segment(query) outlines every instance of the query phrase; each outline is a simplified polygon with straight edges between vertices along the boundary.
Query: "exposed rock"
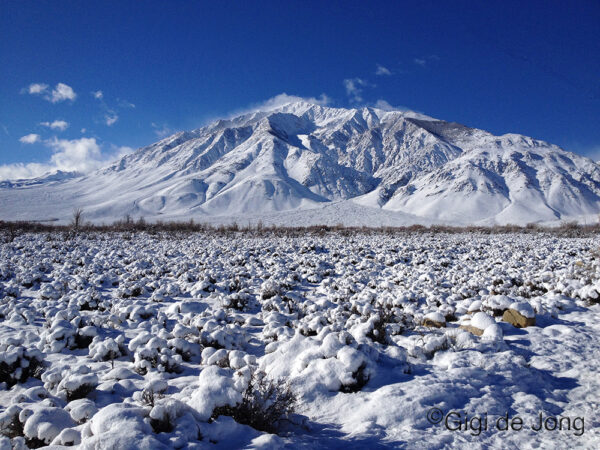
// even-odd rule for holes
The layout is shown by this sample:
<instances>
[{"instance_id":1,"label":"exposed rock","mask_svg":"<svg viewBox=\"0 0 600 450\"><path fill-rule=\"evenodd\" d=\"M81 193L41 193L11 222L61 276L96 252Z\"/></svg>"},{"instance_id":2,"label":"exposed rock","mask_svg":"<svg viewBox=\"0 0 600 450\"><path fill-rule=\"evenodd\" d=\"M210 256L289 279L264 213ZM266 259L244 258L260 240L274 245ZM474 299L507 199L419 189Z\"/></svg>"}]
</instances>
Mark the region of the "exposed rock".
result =
<instances>
[{"instance_id":1,"label":"exposed rock","mask_svg":"<svg viewBox=\"0 0 600 450\"><path fill-rule=\"evenodd\" d=\"M529 326L533 326L537 323L535 317L527 317L520 313L520 312L513 309L509 309L504 312L502 317L504 321L509 323L518 328L524 328Z\"/></svg>"},{"instance_id":2,"label":"exposed rock","mask_svg":"<svg viewBox=\"0 0 600 450\"><path fill-rule=\"evenodd\" d=\"M443 322L436 321L431 319L425 318L422 323L422 325L426 327L430 327L441 328L446 327L446 325L445 321Z\"/></svg>"},{"instance_id":3,"label":"exposed rock","mask_svg":"<svg viewBox=\"0 0 600 450\"><path fill-rule=\"evenodd\" d=\"M471 319L459 327L479 336L481 336L486 328L490 326L495 325L496 323L493 317L483 312L479 311L474 313Z\"/></svg>"},{"instance_id":4,"label":"exposed rock","mask_svg":"<svg viewBox=\"0 0 600 450\"><path fill-rule=\"evenodd\" d=\"M471 325L461 325L460 328L465 330L473 334L478 336L482 336L484 331L478 328Z\"/></svg>"},{"instance_id":5,"label":"exposed rock","mask_svg":"<svg viewBox=\"0 0 600 450\"><path fill-rule=\"evenodd\" d=\"M422 325L428 327L432 327L439 328L446 327L446 321L444 316L439 312L433 312L425 315Z\"/></svg>"}]
</instances>

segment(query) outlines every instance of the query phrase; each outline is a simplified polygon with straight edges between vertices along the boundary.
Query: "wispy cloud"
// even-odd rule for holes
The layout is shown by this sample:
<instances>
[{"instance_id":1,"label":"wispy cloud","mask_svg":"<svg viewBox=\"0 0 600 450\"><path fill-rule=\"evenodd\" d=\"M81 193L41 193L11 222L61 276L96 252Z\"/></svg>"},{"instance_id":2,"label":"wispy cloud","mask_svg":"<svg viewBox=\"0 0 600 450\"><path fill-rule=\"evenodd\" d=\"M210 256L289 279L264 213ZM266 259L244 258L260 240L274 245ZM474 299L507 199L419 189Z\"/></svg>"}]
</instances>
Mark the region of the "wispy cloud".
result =
<instances>
[{"instance_id":1,"label":"wispy cloud","mask_svg":"<svg viewBox=\"0 0 600 450\"><path fill-rule=\"evenodd\" d=\"M0 179L9 179L32 178L59 170L64 171L86 173L107 165L113 161L133 151L130 147L109 146L108 150L103 152L100 144L93 138L83 138L71 140L54 138L43 141L45 145L54 152L48 161L43 163L20 163L0 165Z\"/></svg>"},{"instance_id":2,"label":"wispy cloud","mask_svg":"<svg viewBox=\"0 0 600 450\"><path fill-rule=\"evenodd\" d=\"M410 109L406 107L402 106L393 106L387 101L383 99L379 99L375 102L374 107L380 109L381 109L385 111L410 111Z\"/></svg>"},{"instance_id":3,"label":"wispy cloud","mask_svg":"<svg viewBox=\"0 0 600 450\"><path fill-rule=\"evenodd\" d=\"M379 64L377 64L377 66L375 74L379 76L388 76L392 75L392 72L387 68Z\"/></svg>"},{"instance_id":4,"label":"wispy cloud","mask_svg":"<svg viewBox=\"0 0 600 450\"><path fill-rule=\"evenodd\" d=\"M159 138L161 139L168 136L173 134L177 132L176 131L165 124L157 124L153 122L152 121L151 126L154 130L155 135Z\"/></svg>"},{"instance_id":5,"label":"wispy cloud","mask_svg":"<svg viewBox=\"0 0 600 450\"><path fill-rule=\"evenodd\" d=\"M128 109L135 108L134 104L125 100L117 99L117 106L109 106L105 100L103 91L99 90L91 92L92 96L99 101L99 104L102 110L103 110L102 123L109 127L113 126L119 119L118 111L124 109Z\"/></svg>"},{"instance_id":6,"label":"wispy cloud","mask_svg":"<svg viewBox=\"0 0 600 450\"><path fill-rule=\"evenodd\" d=\"M69 125L69 123L63 120L56 120L52 122L41 122L40 125L53 129L64 131Z\"/></svg>"},{"instance_id":7,"label":"wispy cloud","mask_svg":"<svg viewBox=\"0 0 600 450\"><path fill-rule=\"evenodd\" d=\"M67 100L73 101L76 99L77 95L73 89L68 85L64 83L58 83L54 89L50 90L48 85L43 83L33 83L21 91L34 95L42 95L43 98L53 103L61 102Z\"/></svg>"},{"instance_id":8,"label":"wispy cloud","mask_svg":"<svg viewBox=\"0 0 600 450\"><path fill-rule=\"evenodd\" d=\"M40 141L40 135L32 133L21 137L19 141L24 144L32 144L36 143Z\"/></svg>"},{"instance_id":9,"label":"wispy cloud","mask_svg":"<svg viewBox=\"0 0 600 450\"><path fill-rule=\"evenodd\" d=\"M430 117L412 108L400 105L396 106L391 105L389 102L383 99L378 99L373 106L376 108L386 111L398 111L406 113L411 113L411 117L415 117L425 119L431 119Z\"/></svg>"},{"instance_id":10,"label":"wispy cloud","mask_svg":"<svg viewBox=\"0 0 600 450\"><path fill-rule=\"evenodd\" d=\"M117 99L118 106L125 109L128 108L132 109L136 107L136 105L126 100L121 99Z\"/></svg>"},{"instance_id":11,"label":"wispy cloud","mask_svg":"<svg viewBox=\"0 0 600 450\"><path fill-rule=\"evenodd\" d=\"M365 87L373 87L376 86L363 79L356 77L357 78L345 79L343 80L343 84L346 90L346 93L350 99L354 103L359 103L363 102L362 93Z\"/></svg>"},{"instance_id":12,"label":"wispy cloud","mask_svg":"<svg viewBox=\"0 0 600 450\"><path fill-rule=\"evenodd\" d=\"M417 65L424 67L433 62L438 61L439 61L440 58L436 55L431 55L422 57L415 58L414 57L413 62Z\"/></svg>"},{"instance_id":13,"label":"wispy cloud","mask_svg":"<svg viewBox=\"0 0 600 450\"><path fill-rule=\"evenodd\" d=\"M600 145L594 145L596 146L583 147L579 147L578 153L589 158L598 163L600 163Z\"/></svg>"},{"instance_id":14,"label":"wispy cloud","mask_svg":"<svg viewBox=\"0 0 600 450\"><path fill-rule=\"evenodd\" d=\"M113 113L109 113L104 116L105 122L106 125L110 127L111 126L116 123L119 117L117 114Z\"/></svg>"},{"instance_id":15,"label":"wispy cloud","mask_svg":"<svg viewBox=\"0 0 600 450\"><path fill-rule=\"evenodd\" d=\"M303 102L322 106L329 105L332 101L330 97L323 93L318 97L303 97L295 95L291 95L284 92L261 102L254 103L244 108L234 110L225 115L225 117L230 118L259 111L271 111L285 105L290 103Z\"/></svg>"},{"instance_id":16,"label":"wispy cloud","mask_svg":"<svg viewBox=\"0 0 600 450\"><path fill-rule=\"evenodd\" d=\"M107 153L107 155L104 159L106 162L101 165L119 160L125 156L131 154L136 150L134 148L127 146L122 146L110 145L110 149Z\"/></svg>"},{"instance_id":17,"label":"wispy cloud","mask_svg":"<svg viewBox=\"0 0 600 450\"><path fill-rule=\"evenodd\" d=\"M327 95L323 94L316 98L314 97L302 97L285 93L281 93L262 102L252 105L246 109L247 112L260 111L269 111L290 103L303 102L320 105L327 105L332 101Z\"/></svg>"}]
</instances>

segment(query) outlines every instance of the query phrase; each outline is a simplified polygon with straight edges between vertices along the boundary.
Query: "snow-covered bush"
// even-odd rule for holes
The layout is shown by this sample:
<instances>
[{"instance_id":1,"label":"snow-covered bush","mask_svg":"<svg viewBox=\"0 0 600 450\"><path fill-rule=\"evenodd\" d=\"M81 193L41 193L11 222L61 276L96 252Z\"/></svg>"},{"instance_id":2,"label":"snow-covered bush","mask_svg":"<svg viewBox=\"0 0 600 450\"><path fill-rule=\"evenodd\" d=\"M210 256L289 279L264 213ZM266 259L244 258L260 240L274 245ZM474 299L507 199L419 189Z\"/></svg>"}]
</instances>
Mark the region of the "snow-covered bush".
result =
<instances>
[{"instance_id":1,"label":"snow-covered bush","mask_svg":"<svg viewBox=\"0 0 600 450\"><path fill-rule=\"evenodd\" d=\"M92 288L90 291L77 295L69 301L69 306L73 306L77 307L81 311L94 311L105 308L102 299L100 295L97 291Z\"/></svg>"},{"instance_id":2,"label":"snow-covered bush","mask_svg":"<svg viewBox=\"0 0 600 450\"><path fill-rule=\"evenodd\" d=\"M388 336L387 325L395 321L394 315L392 310L387 308L380 308L376 314L372 319L369 319L371 326L369 330L366 335L374 341L382 344L386 344L388 340Z\"/></svg>"},{"instance_id":3,"label":"snow-covered bush","mask_svg":"<svg viewBox=\"0 0 600 450\"><path fill-rule=\"evenodd\" d=\"M95 336L89 348L89 357L96 361L109 361L117 359L117 358L126 354L126 350L123 345L124 339L124 335L120 335L115 339L109 338L102 340L99 336Z\"/></svg>"},{"instance_id":4,"label":"snow-covered bush","mask_svg":"<svg viewBox=\"0 0 600 450\"><path fill-rule=\"evenodd\" d=\"M84 423L91 419L98 410L95 404L92 400L85 398L80 398L82 399L77 399L70 402L65 406L65 410L69 413L72 419L79 424Z\"/></svg>"},{"instance_id":5,"label":"snow-covered bush","mask_svg":"<svg viewBox=\"0 0 600 450\"><path fill-rule=\"evenodd\" d=\"M63 431L76 425L68 413L64 409L55 407L37 407L25 408L19 414L19 420L23 425L23 433L30 447L33 445L38 446L39 444L46 445L50 444Z\"/></svg>"},{"instance_id":6,"label":"snow-covered bush","mask_svg":"<svg viewBox=\"0 0 600 450\"><path fill-rule=\"evenodd\" d=\"M240 349L245 346L247 339L246 332L236 324L230 323L224 323L221 321L210 319L198 324L201 330L199 339L201 344L206 347L210 347L230 349Z\"/></svg>"},{"instance_id":7,"label":"snow-covered bush","mask_svg":"<svg viewBox=\"0 0 600 450\"><path fill-rule=\"evenodd\" d=\"M90 366L82 365L75 368L64 367L48 371L42 375L42 380L45 388L59 398L69 402L78 399L84 398L96 388L99 382L98 377L95 373L91 373Z\"/></svg>"},{"instance_id":8,"label":"snow-covered bush","mask_svg":"<svg viewBox=\"0 0 600 450\"><path fill-rule=\"evenodd\" d=\"M215 408L224 407L234 407L242 401L242 394L239 388L235 383L230 371L214 366L209 366L201 371L199 378L199 386L193 393L189 399L188 404L194 409L199 420L208 421L213 415Z\"/></svg>"},{"instance_id":9,"label":"snow-covered bush","mask_svg":"<svg viewBox=\"0 0 600 450\"><path fill-rule=\"evenodd\" d=\"M221 297L220 303L223 308L228 308L240 311L245 311L249 305L250 295L244 292L236 292Z\"/></svg>"},{"instance_id":10,"label":"snow-covered bush","mask_svg":"<svg viewBox=\"0 0 600 450\"><path fill-rule=\"evenodd\" d=\"M256 371L253 372L246 388L243 392L241 401L234 406L228 405L219 406L214 409L212 416L216 417L223 415L233 417L236 422L248 425L258 430L275 434L279 429L282 421L288 419L295 410L297 399L289 384L280 380L269 379L264 372Z\"/></svg>"},{"instance_id":11,"label":"snow-covered bush","mask_svg":"<svg viewBox=\"0 0 600 450\"><path fill-rule=\"evenodd\" d=\"M260 289L260 294L262 299L265 300L269 299L281 293L282 289L281 285L271 278L263 282L263 283Z\"/></svg>"},{"instance_id":12,"label":"snow-covered bush","mask_svg":"<svg viewBox=\"0 0 600 450\"><path fill-rule=\"evenodd\" d=\"M333 332L325 335L322 340L317 337L306 337L299 333L289 340L270 344L271 348L267 347L268 354L260 361L260 368L272 377L288 379L293 386L301 386L306 393L337 391L355 392L363 387L375 372L375 362L378 358L378 351L367 344L359 344L346 332Z\"/></svg>"},{"instance_id":13,"label":"snow-covered bush","mask_svg":"<svg viewBox=\"0 0 600 450\"><path fill-rule=\"evenodd\" d=\"M10 438L14 438L19 436L23 436L23 425L19 419L19 415L23 409L17 405L12 405L0 412L0 436L4 436Z\"/></svg>"},{"instance_id":14,"label":"snow-covered bush","mask_svg":"<svg viewBox=\"0 0 600 450\"><path fill-rule=\"evenodd\" d=\"M58 353L67 348L75 348L76 344L75 337L77 333L77 327L66 320L58 318L51 322L49 329L43 332L40 337L40 349L49 353Z\"/></svg>"},{"instance_id":15,"label":"snow-covered bush","mask_svg":"<svg viewBox=\"0 0 600 450\"><path fill-rule=\"evenodd\" d=\"M143 337L148 340L140 345L132 345L135 341L130 341L130 350L134 350L134 370L140 374L143 375L152 369L156 369L160 372L178 372L181 370L182 356L176 353L173 349L169 348L167 340L156 337L152 337L148 334Z\"/></svg>"},{"instance_id":16,"label":"snow-covered bush","mask_svg":"<svg viewBox=\"0 0 600 450\"><path fill-rule=\"evenodd\" d=\"M4 343L0 344L0 383L5 383L9 387L25 381L30 377L39 378L43 371L43 358L42 354L39 350L24 347L15 342L15 344L10 344Z\"/></svg>"},{"instance_id":17,"label":"snow-covered bush","mask_svg":"<svg viewBox=\"0 0 600 450\"><path fill-rule=\"evenodd\" d=\"M17 405L13 405L0 413L0 435L10 439L14 442L6 448L36 448L51 444L61 433L76 425L67 412L61 408L39 404L35 404L24 408ZM26 447L19 447L19 441L26 445Z\"/></svg>"},{"instance_id":18,"label":"snow-covered bush","mask_svg":"<svg viewBox=\"0 0 600 450\"><path fill-rule=\"evenodd\" d=\"M148 415L148 409L126 403L114 403L100 409L84 426L81 432L83 449L108 448L141 448L164 449L169 448L154 437L154 432L147 419Z\"/></svg>"},{"instance_id":19,"label":"snow-covered bush","mask_svg":"<svg viewBox=\"0 0 600 450\"><path fill-rule=\"evenodd\" d=\"M78 445L81 443L81 437L80 433L77 429L71 428L64 428L59 434L52 442L52 445L60 446L64 446L68 447Z\"/></svg>"}]
</instances>

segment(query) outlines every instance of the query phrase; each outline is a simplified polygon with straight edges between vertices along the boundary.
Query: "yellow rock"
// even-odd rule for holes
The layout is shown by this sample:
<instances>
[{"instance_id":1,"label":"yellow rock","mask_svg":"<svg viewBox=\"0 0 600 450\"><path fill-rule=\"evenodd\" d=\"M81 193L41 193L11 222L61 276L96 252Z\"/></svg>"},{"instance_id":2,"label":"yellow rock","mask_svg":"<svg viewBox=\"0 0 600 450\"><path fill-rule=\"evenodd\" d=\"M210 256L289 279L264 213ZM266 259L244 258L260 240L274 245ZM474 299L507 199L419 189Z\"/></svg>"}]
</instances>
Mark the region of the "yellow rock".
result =
<instances>
[{"instance_id":1,"label":"yellow rock","mask_svg":"<svg viewBox=\"0 0 600 450\"><path fill-rule=\"evenodd\" d=\"M475 335L480 336L483 334L483 330L480 329L471 325L461 325L460 328L470 332Z\"/></svg>"},{"instance_id":2,"label":"yellow rock","mask_svg":"<svg viewBox=\"0 0 600 450\"><path fill-rule=\"evenodd\" d=\"M524 328L530 326L534 326L536 323L535 317L531 318L526 317L517 311L512 309L507 309L504 313L502 317L503 321L507 322L518 328Z\"/></svg>"},{"instance_id":3,"label":"yellow rock","mask_svg":"<svg viewBox=\"0 0 600 450\"><path fill-rule=\"evenodd\" d=\"M435 321L427 318L423 320L422 325L426 327L432 327L439 328L446 327L446 323Z\"/></svg>"}]
</instances>

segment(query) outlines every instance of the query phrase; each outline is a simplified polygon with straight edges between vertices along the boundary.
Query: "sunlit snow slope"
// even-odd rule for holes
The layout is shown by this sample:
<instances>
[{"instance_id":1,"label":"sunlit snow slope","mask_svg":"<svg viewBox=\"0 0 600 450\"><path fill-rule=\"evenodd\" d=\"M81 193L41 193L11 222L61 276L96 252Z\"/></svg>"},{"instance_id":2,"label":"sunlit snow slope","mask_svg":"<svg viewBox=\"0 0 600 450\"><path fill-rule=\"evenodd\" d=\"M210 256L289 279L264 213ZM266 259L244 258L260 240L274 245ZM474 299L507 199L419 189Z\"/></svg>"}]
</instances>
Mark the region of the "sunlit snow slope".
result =
<instances>
[{"instance_id":1,"label":"sunlit snow slope","mask_svg":"<svg viewBox=\"0 0 600 450\"><path fill-rule=\"evenodd\" d=\"M83 207L86 219L101 222L121 218L127 214L149 220L193 218L200 221L257 220L267 216L273 223L290 225L327 222L366 225L445 222L458 224L477 223L487 224L543 222L589 217L600 213L600 167L592 161L545 142L514 134L500 136L410 112L381 110L373 108L352 109L331 108L298 101L267 112L255 112L227 120L220 120L194 131L178 133L126 156L109 167L84 176L64 174L35 180L0 183L0 220L69 220L74 207Z\"/></svg>"}]
</instances>

